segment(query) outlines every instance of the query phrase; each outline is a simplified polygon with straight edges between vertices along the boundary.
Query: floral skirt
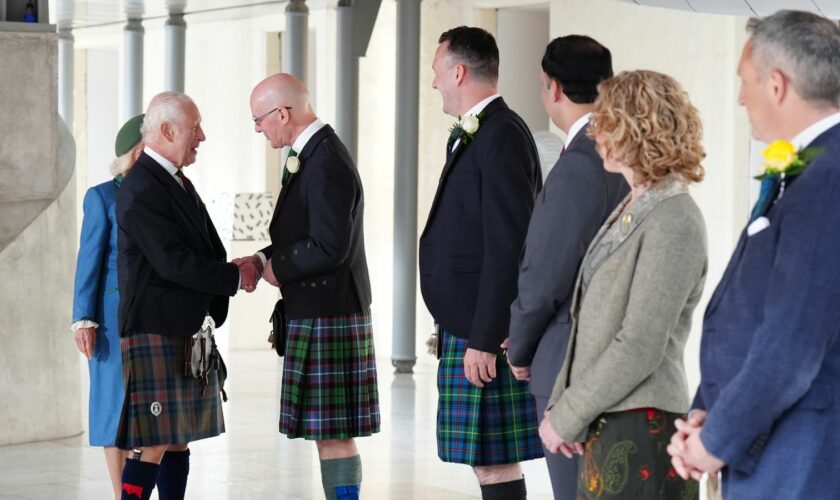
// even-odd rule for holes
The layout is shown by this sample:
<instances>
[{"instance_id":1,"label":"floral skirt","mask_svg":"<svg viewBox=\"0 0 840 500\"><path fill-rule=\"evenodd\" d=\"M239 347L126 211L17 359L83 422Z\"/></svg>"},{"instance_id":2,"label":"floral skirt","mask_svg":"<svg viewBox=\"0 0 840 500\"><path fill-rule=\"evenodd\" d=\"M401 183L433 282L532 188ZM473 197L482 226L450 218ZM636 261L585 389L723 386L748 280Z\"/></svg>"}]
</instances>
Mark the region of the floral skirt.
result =
<instances>
[{"instance_id":1,"label":"floral skirt","mask_svg":"<svg viewBox=\"0 0 840 500\"><path fill-rule=\"evenodd\" d=\"M699 485L696 481L680 479L672 465L666 449L675 430L674 421L685 416L656 409L642 409L602 414L589 428L585 445L585 454L579 458L579 476L577 490L577 499L639 499L696 500L699 496Z\"/></svg>"}]
</instances>

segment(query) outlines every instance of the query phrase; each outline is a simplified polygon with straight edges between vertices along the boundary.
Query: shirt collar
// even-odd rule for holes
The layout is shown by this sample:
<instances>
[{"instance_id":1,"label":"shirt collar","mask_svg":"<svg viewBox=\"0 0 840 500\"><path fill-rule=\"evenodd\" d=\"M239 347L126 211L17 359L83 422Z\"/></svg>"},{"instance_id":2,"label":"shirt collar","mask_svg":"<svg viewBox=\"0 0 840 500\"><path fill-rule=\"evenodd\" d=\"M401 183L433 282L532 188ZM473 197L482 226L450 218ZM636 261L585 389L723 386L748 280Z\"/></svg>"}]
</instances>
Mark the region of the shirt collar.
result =
<instances>
[{"instance_id":1,"label":"shirt collar","mask_svg":"<svg viewBox=\"0 0 840 500\"><path fill-rule=\"evenodd\" d=\"M496 99L496 98L500 97L500 94L496 93L484 99L475 105L462 116L477 115L483 111L489 103Z\"/></svg>"},{"instance_id":2,"label":"shirt collar","mask_svg":"<svg viewBox=\"0 0 840 500\"><path fill-rule=\"evenodd\" d=\"M820 135L840 122L840 112L828 116L816 122L805 129L795 136L791 142L797 151L806 147Z\"/></svg>"},{"instance_id":3,"label":"shirt collar","mask_svg":"<svg viewBox=\"0 0 840 500\"><path fill-rule=\"evenodd\" d=\"M579 132L586 126L589 121L591 113L587 113L582 116L571 126L567 135L565 145L564 147L568 148L570 143L571 143Z\"/></svg>"},{"instance_id":4,"label":"shirt collar","mask_svg":"<svg viewBox=\"0 0 840 500\"><path fill-rule=\"evenodd\" d=\"M173 163L152 149L148 146L144 146L144 152L153 159L165 169L171 176L176 176L178 169Z\"/></svg>"},{"instance_id":5,"label":"shirt collar","mask_svg":"<svg viewBox=\"0 0 840 500\"><path fill-rule=\"evenodd\" d=\"M325 126L325 123L318 118L309 124L293 142L291 147L299 156L303 149L315 133Z\"/></svg>"}]
</instances>

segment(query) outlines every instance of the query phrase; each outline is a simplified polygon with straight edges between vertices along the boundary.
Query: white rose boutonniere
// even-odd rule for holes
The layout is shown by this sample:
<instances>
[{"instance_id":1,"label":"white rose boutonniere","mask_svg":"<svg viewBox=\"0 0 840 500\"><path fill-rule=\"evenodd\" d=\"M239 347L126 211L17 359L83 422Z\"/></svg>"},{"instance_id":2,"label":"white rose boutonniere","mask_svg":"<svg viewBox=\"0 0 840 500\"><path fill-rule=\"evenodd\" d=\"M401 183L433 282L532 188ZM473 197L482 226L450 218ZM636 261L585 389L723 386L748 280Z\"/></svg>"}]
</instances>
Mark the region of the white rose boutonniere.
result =
<instances>
[{"instance_id":1,"label":"white rose boutonniere","mask_svg":"<svg viewBox=\"0 0 840 500\"><path fill-rule=\"evenodd\" d=\"M450 136L448 142L448 149L454 144L456 140L460 140L460 144L465 146L471 142L479 129L481 121L483 117L483 112L476 115L467 115L463 117L459 117L450 129Z\"/></svg>"},{"instance_id":2,"label":"white rose boutonniere","mask_svg":"<svg viewBox=\"0 0 840 500\"><path fill-rule=\"evenodd\" d=\"M296 174L300 168L300 162L299 158L295 156L290 156L292 157L287 158L285 166L287 171L292 174Z\"/></svg>"},{"instance_id":3,"label":"white rose boutonniere","mask_svg":"<svg viewBox=\"0 0 840 500\"><path fill-rule=\"evenodd\" d=\"M466 134L473 135L478 131L480 124L478 117L474 115L466 115L461 121L461 127Z\"/></svg>"}]
</instances>

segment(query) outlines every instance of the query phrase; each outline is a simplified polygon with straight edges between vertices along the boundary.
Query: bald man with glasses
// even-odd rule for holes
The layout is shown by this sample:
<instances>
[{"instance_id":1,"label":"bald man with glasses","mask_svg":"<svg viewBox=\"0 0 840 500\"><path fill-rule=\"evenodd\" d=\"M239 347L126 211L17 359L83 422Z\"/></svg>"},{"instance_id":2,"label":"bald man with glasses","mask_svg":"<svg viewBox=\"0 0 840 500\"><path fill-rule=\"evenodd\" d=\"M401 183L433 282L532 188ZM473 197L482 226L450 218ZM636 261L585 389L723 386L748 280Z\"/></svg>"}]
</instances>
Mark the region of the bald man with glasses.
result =
<instances>
[{"instance_id":1,"label":"bald man with glasses","mask_svg":"<svg viewBox=\"0 0 840 500\"><path fill-rule=\"evenodd\" d=\"M321 462L322 482L327 499L358 499L361 480L361 461L353 438L372 435L380 430L380 415L370 310L371 292L365 253L363 225L364 203L362 184L354 161L331 127L317 118L310 104L305 86L289 74L277 74L264 79L252 91L250 104L256 132L262 133L274 148L291 147L283 170L282 187L269 228L271 244L253 256L237 259L238 263L255 263L262 271L263 279L282 290L287 335L284 354L279 429L290 438L302 438L316 441Z\"/></svg>"}]
</instances>

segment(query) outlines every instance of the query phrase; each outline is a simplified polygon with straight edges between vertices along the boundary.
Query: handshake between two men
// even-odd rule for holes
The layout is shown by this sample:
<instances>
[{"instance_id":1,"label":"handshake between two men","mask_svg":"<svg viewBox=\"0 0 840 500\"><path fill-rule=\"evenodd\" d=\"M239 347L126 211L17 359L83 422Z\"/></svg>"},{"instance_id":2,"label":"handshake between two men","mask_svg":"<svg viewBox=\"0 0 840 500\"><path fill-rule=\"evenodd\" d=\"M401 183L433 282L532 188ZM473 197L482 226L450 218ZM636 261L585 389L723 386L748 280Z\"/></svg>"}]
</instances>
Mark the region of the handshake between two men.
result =
<instances>
[{"instance_id":1,"label":"handshake between two men","mask_svg":"<svg viewBox=\"0 0 840 500\"><path fill-rule=\"evenodd\" d=\"M281 287L273 273L270 259L264 262L263 257L259 254L249 256L237 258L230 261L239 267L240 277L240 289L250 293L256 289L257 284L261 278L270 284L276 287Z\"/></svg>"}]
</instances>

